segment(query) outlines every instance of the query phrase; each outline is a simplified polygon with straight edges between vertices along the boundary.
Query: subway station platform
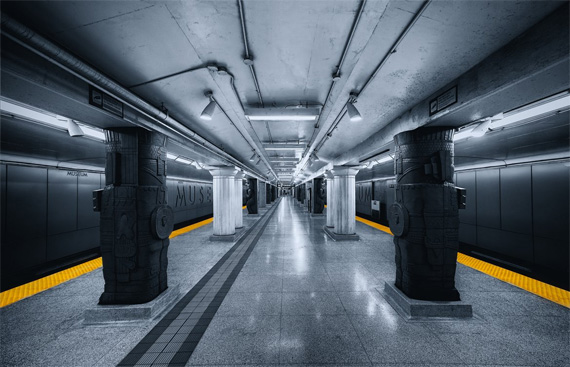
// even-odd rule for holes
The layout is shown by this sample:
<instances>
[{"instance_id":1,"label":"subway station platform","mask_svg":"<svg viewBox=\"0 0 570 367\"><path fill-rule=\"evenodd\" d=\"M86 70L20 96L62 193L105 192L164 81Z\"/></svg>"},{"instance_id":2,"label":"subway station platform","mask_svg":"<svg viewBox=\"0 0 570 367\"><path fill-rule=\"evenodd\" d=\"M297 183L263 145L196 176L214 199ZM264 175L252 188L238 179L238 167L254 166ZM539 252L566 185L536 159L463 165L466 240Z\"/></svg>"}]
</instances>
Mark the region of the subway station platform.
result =
<instances>
[{"instance_id":1,"label":"subway station platform","mask_svg":"<svg viewBox=\"0 0 570 367\"><path fill-rule=\"evenodd\" d=\"M461 264L457 267L456 284L463 301L472 304L474 317L469 319L406 320L385 300L384 283L394 280L394 247L391 235L357 221L358 241L334 242L323 233L325 218L313 217L292 198L284 196L258 217L244 216L244 222L249 231L238 243L210 242L211 223L173 238L169 250L168 278L170 286L178 285L181 293L178 302L151 321L103 325L83 325L83 311L96 305L104 284L101 268L0 309L2 366L177 366L271 365L456 366L568 366L570 359L570 309L547 300Z\"/></svg>"}]
</instances>

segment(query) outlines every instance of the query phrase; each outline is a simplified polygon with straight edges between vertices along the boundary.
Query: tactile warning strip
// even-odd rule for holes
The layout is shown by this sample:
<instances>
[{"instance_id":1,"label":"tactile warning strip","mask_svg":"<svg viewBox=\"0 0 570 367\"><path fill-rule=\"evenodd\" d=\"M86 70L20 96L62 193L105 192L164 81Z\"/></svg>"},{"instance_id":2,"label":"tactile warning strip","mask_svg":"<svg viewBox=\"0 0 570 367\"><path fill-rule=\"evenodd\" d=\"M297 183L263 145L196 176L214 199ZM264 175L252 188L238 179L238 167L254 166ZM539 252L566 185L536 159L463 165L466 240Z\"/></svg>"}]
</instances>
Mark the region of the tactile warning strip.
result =
<instances>
[{"instance_id":1,"label":"tactile warning strip","mask_svg":"<svg viewBox=\"0 0 570 367\"><path fill-rule=\"evenodd\" d=\"M458 252L457 262L461 264L477 270L495 278L513 285L536 295L566 307L570 308L570 292L565 290L517 273ZM356 220L387 233L393 235L389 228L356 216Z\"/></svg>"},{"instance_id":2,"label":"tactile warning strip","mask_svg":"<svg viewBox=\"0 0 570 367\"><path fill-rule=\"evenodd\" d=\"M100 257L39 279L8 290L0 293L0 308L4 307L21 300L56 286L62 283L102 267L102 258ZM214 218L210 218L205 220L180 229L172 232L169 238L171 239L177 236L188 232L212 222Z\"/></svg>"},{"instance_id":3,"label":"tactile warning strip","mask_svg":"<svg viewBox=\"0 0 570 367\"><path fill-rule=\"evenodd\" d=\"M548 284L514 272L480 260L458 252L457 257L457 262L513 285L544 298L564 306L570 308L570 292Z\"/></svg>"},{"instance_id":4,"label":"tactile warning strip","mask_svg":"<svg viewBox=\"0 0 570 367\"><path fill-rule=\"evenodd\" d=\"M190 357L248 258L261 236L278 205L279 200L266 214L249 229L246 233L212 268L163 318L117 366L184 366Z\"/></svg>"},{"instance_id":5,"label":"tactile warning strip","mask_svg":"<svg viewBox=\"0 0 570 367\"><path fill-rule=\"evenodd\" d=\"M27 283L0 293L0 308L9 305L18 301L56 286L62 283L75 278L92 271L102 266L102 258L100 257L81 264L45 277L29 283Z\"/></svg>"}]
</instances>

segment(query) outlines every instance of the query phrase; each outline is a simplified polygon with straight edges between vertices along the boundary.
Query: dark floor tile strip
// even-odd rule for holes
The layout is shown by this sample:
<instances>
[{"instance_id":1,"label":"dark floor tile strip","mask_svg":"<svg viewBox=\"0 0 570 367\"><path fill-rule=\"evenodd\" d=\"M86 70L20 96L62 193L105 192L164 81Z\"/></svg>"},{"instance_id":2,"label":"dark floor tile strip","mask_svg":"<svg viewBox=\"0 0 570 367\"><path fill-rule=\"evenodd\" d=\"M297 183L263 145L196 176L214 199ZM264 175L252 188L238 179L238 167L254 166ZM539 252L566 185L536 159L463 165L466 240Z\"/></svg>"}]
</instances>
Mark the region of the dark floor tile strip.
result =
<instances>
[{"instance_id":1,"label":"dark floor tile strip","mask_svg":"<svg viewBox=\"0 0 570 367\"><path fill-rule=\"evenodd\" d=\"M209 305L206 312L212 314L212 317L203 317L199 320L204 322L203 328L198 329L198 324L188 336L188 338L182 343L187 348L176 353L169 366L174 366L180 363L186 363L190 358L194 350L210 323L221 304L221 301L220 304ZM274 211L273 210L267 218L246 251L236 265L218 293L217 292L216 297L221 296L223 301L229 289L233 284L264 231ZM195 336L193 335L198 335L198 340L194 342Z\"/></svg>"},{"instance_id":2,"label":"dark floor tile strip","mask_svg":"<svg viewBox=\"0 0 570 367\"><path fill-rule=\"evenodd\" d=\"M199 294L212 278L250 236L253 233L259 228L254 239L250 244L247 251L243 254L230 275L206 309L197 323L181 345L177 352L168 363L169 366L176 366L180 364L184 365L190 357L192 352L202 336L214 315L244 264L275 210L278 203L261 218L249 228L246 232L236 243L200 280L162 319L127 355L118 365L132 367L142 362L141 359L158 340L163 336L166 331L179 316L188 304ZM239 267L238 272L234 274L236 267ZM183 363L182 361L187 356Z\"/></svg>"},{"instance_id":3,"label":"dark floor tile strip","mask_svg":"<svg viewBox=\"0 0 570 367\"><path fill-rule=\"evenodd\" d=\"M213 317L203 317L199 320L204 322L204 327L198 330L197 331L198 325L194 328L182 345L187 347L187 348L178 352L172 360L170 366L174 366L179 363L186 363L190 358L195 349L206 330L220 306L221 303L214 305L210 304L206 312L211 313ZM274 210L267 218L246 251L236 265L220 290L216 295L216 297L221 296L223 300L242 269L249 256L252 252L268 224L274 212ZM197 335L198 341L193 341L195 340Z\"/></svg>"}]
</instances>

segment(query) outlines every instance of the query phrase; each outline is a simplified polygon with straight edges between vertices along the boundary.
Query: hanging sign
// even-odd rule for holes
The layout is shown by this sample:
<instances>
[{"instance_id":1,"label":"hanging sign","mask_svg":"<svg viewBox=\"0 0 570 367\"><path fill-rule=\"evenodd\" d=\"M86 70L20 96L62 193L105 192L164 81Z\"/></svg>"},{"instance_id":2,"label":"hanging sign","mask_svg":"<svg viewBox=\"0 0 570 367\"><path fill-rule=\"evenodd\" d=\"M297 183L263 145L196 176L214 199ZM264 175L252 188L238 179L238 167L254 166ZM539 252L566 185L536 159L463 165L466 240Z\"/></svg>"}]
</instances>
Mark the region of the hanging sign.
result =
<instances>
[{"instance_id":1,"label":"hanging sign","mask_svg":"<svg viewBox=\"0 0 570 367\"><path fill-rule=\"evenodd\" d=\"M100 90L92 86L89 86L89 104L100 108L106 111L119 117L123 118L123 103L114 98Z\"/></svg>"},{"instance_id":2,"label":"hanging sign","mask_svg":"<svg viewBox=\"0 0 570 367\"><path fill-rule=\"evenodd\" d=\"M429 102L429 116L433 115L439 112L449 106L457 102L457 86L455 86L441 94Z\"/></svg>"}]
</instances>

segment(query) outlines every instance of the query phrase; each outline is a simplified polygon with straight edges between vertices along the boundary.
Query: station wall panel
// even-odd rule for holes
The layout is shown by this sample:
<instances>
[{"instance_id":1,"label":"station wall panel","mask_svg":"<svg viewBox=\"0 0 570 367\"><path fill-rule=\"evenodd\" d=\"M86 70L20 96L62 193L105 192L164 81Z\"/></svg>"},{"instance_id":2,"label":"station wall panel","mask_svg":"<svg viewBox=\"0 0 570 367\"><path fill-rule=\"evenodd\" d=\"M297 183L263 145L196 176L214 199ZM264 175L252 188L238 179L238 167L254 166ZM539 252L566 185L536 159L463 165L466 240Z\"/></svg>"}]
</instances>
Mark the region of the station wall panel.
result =
<instances>
[{"instance_id":1,"label":"station wall panel","mask_svg":"<svg viewBox=\"0 0 570 367\"><path fill-rule=\"evenodd\" d=\"M69 171L53 169L49 169L47 185L48 189L47 204L47 224L48 236L74 231L77 229L77 175L82 173L75 171Z\"/></svg>"},{"instance_id":2,"label":"station wall panel","mask_svg":"<svg viewBox=\"0 0 570 367\"><path fill-rule=\"evenodd\" d=\"M10 262L3 261L3 268L17 269L35 266L46 261L47 210L47 168L41 168L9 165L7 169L6 182L6 214L6 237L2 244L2 259Z\"/></svg>"},{"instance_id":3,"label":"station wall panel","mask_svg":"<svg viewBox=\"0 0 570 367\"><path fill-rule=\"evenodd\" d=\"M569 191L570 183L570 168L561 163L536 165L532 167L532 183L533 225L534 235L538 237L553 239L558 241L565 242L567 246L569 242L569 228L570 218L569 211L570 195Z\"/></svg>"},{"instance_id":4,"label":"station wall panel","mask_svg":"<svg viewBox=\"0 0 570 367\"><path fill-rule=\"evenodd\" d=\"M355 185L356 193L356 212L370 216L371 214L372 186L372 182L364 182L362 183L358 183Z\"/></svg>"},{"instance_id":5,"label":"station wall panel","mask_svg":"<svg viewBox=\"0 0 570 367\"><path fill-rule=\"evenodd\" d=\"M476 171L476 194L477 216L477 225L492 228L499 229L501 228L500 207L500 176L499 169L489 169L485 170Z\"/></svg>"},{"instance_id":6,"label":"station wall panel","mask_svg":"<svg viewBox=\"0 0 570 367\"><path fill-rule=\"evenodd\" d=\"M517 166L513 167L504 168L500 170L500 185L501 193L500 197L501 227L504 230L524 234L532 235L532 209L531 170L531 166Z\"/></svg>"}]
</instances>

